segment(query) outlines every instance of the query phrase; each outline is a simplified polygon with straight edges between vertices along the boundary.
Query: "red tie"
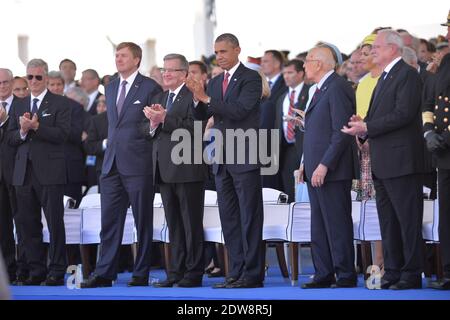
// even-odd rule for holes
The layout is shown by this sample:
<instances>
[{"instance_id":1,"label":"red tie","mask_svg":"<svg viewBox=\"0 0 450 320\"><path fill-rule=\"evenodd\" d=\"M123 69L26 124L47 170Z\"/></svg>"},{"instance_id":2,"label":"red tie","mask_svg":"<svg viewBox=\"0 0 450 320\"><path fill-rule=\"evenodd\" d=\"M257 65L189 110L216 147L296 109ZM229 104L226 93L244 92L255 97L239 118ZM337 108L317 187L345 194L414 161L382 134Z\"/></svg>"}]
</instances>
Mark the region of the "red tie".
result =
<instances>
[{"instance_id":1,"label":"red tie","mask_svg":"<svg viewBox=\"0 0 450 320\"><path fill-rule=\"evenodd\" d=\"M295 142L294 123L293 121L288 121L287 128L287 137L286 137L288 142L291 143ZM289 102L290 103L289 106L288 115L294 117L295 111L294 113L293 107L294 109L295 90L292 90L290 95Z\"/></svg>"},{"instance_id":2,"label":"red tie","mask_svg":"<svg viewBox=\"0 0 450 320\"><path fill-rule=\"evenodd\" d=\"M222 86L222 90L223 96L224 98L229 82L229 77L231 75L227 72L225 72L223 81Z\"/></svg>"}]
</instances>

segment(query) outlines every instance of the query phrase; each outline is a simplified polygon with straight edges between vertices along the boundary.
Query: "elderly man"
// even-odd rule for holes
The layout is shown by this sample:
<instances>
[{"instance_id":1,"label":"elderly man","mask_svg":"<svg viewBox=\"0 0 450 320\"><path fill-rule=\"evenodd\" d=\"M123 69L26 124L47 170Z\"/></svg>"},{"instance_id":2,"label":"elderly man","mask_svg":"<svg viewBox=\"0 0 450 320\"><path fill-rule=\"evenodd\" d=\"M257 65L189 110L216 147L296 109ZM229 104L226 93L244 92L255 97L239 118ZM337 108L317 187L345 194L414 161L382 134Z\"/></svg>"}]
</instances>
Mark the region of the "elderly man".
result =
<instances>
[{"instance_id":1,"label":"elderly man","mask_svg":"<svg viewBox=\"0 0 450 320\"><path fill-rule=\"evenodd\" d=\"M341 128L355 111L355 94L349 82L334 73L335 61L329 47L320 45L310 50L305 61L306 77L317 84L316 91L308 108L305 115L305 128L303 148L304 154L304 169L299 173L306 176L311 206L311 244L315 275L311 282L302 284L302 288L306 289L331 287L332 285L343 288L355 287L357 282L354 264L353 233L353 227L351 215L351 184L354 177L354 162L352 148L352 139L341 132Z\"/></svg>"},{"instance_id":2,"label":"elderly man","mask_svg":"<svg viewBox=\"0 0 450 320\"><path fill-rule=\"evenodd\" d=\"M421 80L417 71L402 60L403 42L401 36L394 30L382 30L378 34L372 48L373 62L379 66L383 71L373 93L367 116L363 121L360 117L352 116L349 123L341 131L370 141L370 153L372 164L372 173L377 196L376 200L383 243L383 253L385 261L385 273L381 281L381 288L398 290L418 288L422 287L421 275L422 271L422 237L421 233L423 209L421 174L424 170L423 159L423 141L421 117Z\"/></svg>"}]
</instances>

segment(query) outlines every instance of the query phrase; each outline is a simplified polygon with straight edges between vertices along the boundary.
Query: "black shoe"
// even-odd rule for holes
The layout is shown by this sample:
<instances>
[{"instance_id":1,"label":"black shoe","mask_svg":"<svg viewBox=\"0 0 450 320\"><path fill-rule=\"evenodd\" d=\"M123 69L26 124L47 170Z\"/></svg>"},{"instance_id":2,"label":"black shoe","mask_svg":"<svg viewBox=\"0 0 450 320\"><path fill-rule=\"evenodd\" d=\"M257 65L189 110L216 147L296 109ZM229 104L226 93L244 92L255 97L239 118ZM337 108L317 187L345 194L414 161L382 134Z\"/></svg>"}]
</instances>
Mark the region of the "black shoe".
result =
<instances>
[{"instance_id":1,"label":"black shoe","mask_svg":"<svg viewBox=\"0 0 450 320\"><path fill-rule=\"evenodd\" d=\"M45 286L63 286L64 284L64 277L62 277L48 276L44 283Z\"/></svg>"},{"instance_id":2,"label":"black shoe","mask_svg":"<svg viewBox=\"0 0 450 320\"><path fill-rule=\"evenodd\" d=\"M142 277L132 276L131 280L127 283L128 288L129 287L144 286L148 286L149 284L149 278L147 277Z\"/></svg>"},{"instance_id":3,"label":"black shoe","mask_svg":"<svg viewBox=\"0 0 450 320\"><path fill-rule=\"evenodd\" d=\"M180 280L172 279L167 279L161 282L158 282L153 284L154 287L163 288L173 287L173 285L178 283L179 281Z\"/></svg>"},{"instance_id":4,"label":"black shoe","mask_svg":"<svg viewBox=\"0 0 450 320\"><path fill-rule=\"evenodd\" d=\"M227 286L237 281L238 279L232 277L225 279L225 282L217 283L214 284L212 288L216 289L219 288L227 288Z\"/></svg>"},{"instance_id":5,"label":"black shoe","mask_svg":"<svg viewBox=\"0 0 450 320\"><path fill-rule=\"evenodd\" d=\"M185 278L184 278L178 282L177 285L179 287L189 288L192 287L201 287L202 285L202 279L198 280L191 279Z\"/></svg>"},{"instance_id":6,"label":"black shoe","mask_svg":"<svg viewBox=\"0 0 450 320\"><path fill-rule=\"evenodd\" d=\"M430 286L431 288L439 290L450 290L450 278L444 278L438 281L433 281Z\"/></svg>"},{"instance_id":7,"label":"black shoe","mask_svg":"<svg viewBox=\"0 0 450 320\"><path fill-rule=\"evenodd\" d=\"M42 284L46 279L45 277L34 276L30 276L24 281L22 283L23 286L38 286Z\"/></svg>"},{"instance_id":8,"label":"black shoe","mask_svg":"<svg viewBox=\"0 0 450 320\"><path fill-rule=\"evenodd\" d=\"M394 290L398 290L417 289L421 289L422 287L422 282L420 281L411 282L403 280L401 280L397 282L397 283L390 286L389 289Z\"/></svg>"},{"instance_id":9,"label":"black shoe","mask_svg":"<svg viewBox=\"0 0 450 320\"><path fill-rule=\"evenodd\" d=\"M263 283L259 281L251 281L243 279L241 279L227 285L226 288L231 288L229 289L236 288L258 288L263 287Z\"/></svg>"},{"instance_id":10,"label":"black shoe","mask_svg":"<svg viewBox=\"0 0 450 320\"><path fill-rule=\"evenodd\" d=\"M104 278L94 274L90 277L89 278L86 282L82 282L80 286L82 288L88 288L107 287L112 287L112 280Z\"/></svg>"},{"instance_id":11,"label":"black shoe","mask_svg":"<svg viewBox=\"0 0 450 320\"><path fill-rule=\"evenodd\" d=\"M332 281L310 281L312 282L302 284L301 287L303 289L315 289L326 288L330 288L336 282Z\"/></svg>"},{"instance_id":12,"label":"black shoe","mask_svg":"<svg viewBox=\"0 0 450 320\"><path fill-rule=\"evenodd\" d=\"M391 286L394 285L400 281L398 280L386 280L382 278L380 281L380 288L386 290L386 289L390 289Z\"/></svg>"},{"instance_id":13,"label":"black shoe","mask_svg":"<svg viewBox=\"0 0 450 320\"><path fill-rule=\"evenodd\" d=\"M332 287L337 288L350 288L357 287L357 280L355 279L339 278L336 282Z\"/></svg>"}]
</instances>

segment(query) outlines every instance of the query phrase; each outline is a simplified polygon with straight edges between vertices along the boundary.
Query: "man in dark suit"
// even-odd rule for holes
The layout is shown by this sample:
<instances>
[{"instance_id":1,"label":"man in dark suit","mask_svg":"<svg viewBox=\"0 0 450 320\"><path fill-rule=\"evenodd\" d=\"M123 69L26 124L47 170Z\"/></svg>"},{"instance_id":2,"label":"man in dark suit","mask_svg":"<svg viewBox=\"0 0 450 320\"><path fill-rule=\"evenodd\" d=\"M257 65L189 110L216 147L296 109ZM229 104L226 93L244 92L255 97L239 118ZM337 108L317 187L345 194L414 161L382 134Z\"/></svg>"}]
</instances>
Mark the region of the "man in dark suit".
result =
<instances>
[{"instance_id":1,"label":"man in dark suit","mask_svg":"<svg viewBox=\"0 0 450 320\"><path fill-rule=\"evenodd\" d=\"M101 109L104 105L105 110L101 111L96 115L91 118L90 124L87 135L87 139L84 141L84 149L88 157L93 156L95 157L96 181L100 182L100 178L102 167L104 155L107 146L108 124L107 112L106 111L105 97L102 95L98 100L97 105L97 109ZM99 193L101 187L99 184Z\"/></svg>"},{"instance_id":2,"label":"man in dark suit","mask_svg":"<svg viewBox=\"0 0 450 320\"><path fill-rule=\"evenodd\" d=\"M332 286L347 288L356 286L356 274L354 266L353 231L351 197L350 193L352 180L354 176L354 161L352 149L352 138L339 131L356 109L355 94L349 82L334 73L335 63L332 52L328 46L317 46L309 51L305 61L305 69L308 79L318 84L317 88L305 115L305 126L303 150L304 154L303 166L300 173L301 179L306 178L311 206L311 245L315 274L312 282L302 284L303 289L320 288L326 288Z\"/></svg>"},{"instance_id":3,"label":"man in dark suit","mask_svg":"<svg viewBox=\"0 0 450 320\"><path fill-rule=\"evenodd\" d=\"M392 30L383 30L378 33L372 48L373 62L384 70L375 88L366 118L352 117L347 127L342 128L344 132L370 140L370 152L380 226L383 243L384 267L385 273L381 280L381 288L399 290L423 287L421 277L423 257L422 228L423 204L422 194L423 152L423 141L421 117L421 80L417 71L405 63L401 58L403 43L400 35Z\"/></svg>"},{"instance_id":4,"label":"man in dark suit","mask_svg":"<svg viewBox=\"0 0 450 320\"><path fill-rule=\"evenodd\" d=\"M267 133L267 138L268 154L272 153L271 146L271 129L279 128L279 124L276 120L277 117L276 104L280 97L285 95L288 89L286 85L285 80L282 74L282 68L284 63L284 59L282 53L276 50L266 50L261 60L261 71L265 76L270 88L270 96L267 98L262 100L260 106L260 128L268 130ZM279 173L272 175L262 175L262 181L263 187L268 187L276 189L280 189L283 187L281 174Z\"/></svg>"},{"instance_id":5,"label":"man in dark suit","mask_svg":"<svg viewBox=\"0 0 450 320\"><path fill-rule=\"evenodd\" d=\"M16 206L15 191L12 182L12 178L16 149L8 144L7 133L7 129L10 118L14 111L14 106L19 99L12 95L13 73L8 69L0 69L0 240L1 250L4 256L7 272L9 276L10 284L16 280L16 273L18 268L16 260L13 219L16 213ZM21 273L21 281L25 280Z\"/></svg>"},{"instance_id":6,"label":"man in dark suit","mask_svg":"<svg viewBox=\"0 0 450 320\"><path fill-rule=\"evenodd\" d=\"M97 114L97 108L96 108L99 97L103 95L98 90L100 83L100 78L96 70L92 69L87 69L82 72L82 75L80 83L80 87L85 91L89 98L89 102L87 106L86 105L86 110L89 114L93 116Z\"/></svg>"},{"instance_id":7,"label":"man in dark suit","mask_svg":"<svg viewBox=\"0 0 450 320\"><path fill-rule=\"evenodd\" d=\"M279 175L281 179L281 190L285 192L288 196L288 202L295 202L295 190L293 172L299 167L301 156L296 148L297 140L296 142L297 135L302 139L303 135L301 132L296 134L295 126L295 122L289 119L297 115L293 108L304 108L308 99L309 86L304 83L304 76L305 74L302 61L298 60L291 60L284 65L283 72L283 77L288 89L286 93L279 98L276 104L275 125L275 129L279 130L280 143L279 166Z\"/></svg>"},{"instance_id":8,"label":"man in dark suit","mask_svg":"<svg viewBox=\"0 0 450 320\"><path fill-rule=\"evenodd\" d=\"M153 142L153 175L155 183L158 183L163 202L165 214L168 223L171 255L168 277L165 281L155 284L156 287L172 287L175 283L179 287L201 287L204 270L203 255L203 225L204 183L208 176L207 166L201 161L195 164L195 152L202 160L203 148L195 148L194 133L194 124L200 126L200 132L195 133L202 137L203 133L201 120L195 123L192 113L193 107L193 95L185 85L186 77L188 73L189 65L185 57L179 54L169 54L164 57L163 78L163 83L169 90L159 94L152 100L152 106L144 109L146 116L150 121L146 121L144 128L149 132ZM172 150L180 143L171 140L172 134L177 129L183 129L188 132L191 138L189 151L192 156L186 162L178 163L173 157Z\"/></svg>"},{"instance_id":9,"label":"man in dark suit","mask_svg":"<svg viewBox=\"0 0 450 320\"><path fill-rule=\"evenodd\" d=\"M153 97L161 91L161 87L152 79L142 76L138 71L142 56L142 49L136 44L129 42L125 42L117 45L115 61L119 76L106 87L106 97L108 121L108 136L102 171L101 182L102 187L101 200L102 224L100 236L101 240L101 250L100 257L95 270L87 282L81 284L81 288L110 287L117 275L119 252L122 239L126 213L130 203L132 208L137 230L139 244L132 279L128 282L128 286L148 286L151 246L152 242L153 200L152 153L151 142L146 140L144 135L141 131L141 126L145 118L143 111L144 107L150 104Z\"/></svg>"},{"instance_id":10,"label":"man in dark suit","mask_svg":"<svg viewBox=\"0 0 450 320\"><path fill-rule=\"evenodd\" d=\"M209 81L206 94L202 82L188 79L186 83L194 94L194 99L200 103L193 109L196 119L207 120L210 116L214 116L214 128L224 137L224 144L216 147L215 154L216 160L223 154L224 164L219 160L213 164L213 168L218 196L219 211L225 241L229 254L229 273L225 283L215 284L214 288L239 288L262 287L264 274L264 254L262 242L263 213L262 192L260 172L260 165L249 157L256 159L257 155L249 152L259 143L255 141L248 141L238 144L228 141L235 150L226 150L227 141L225 131L239 129L258 136L259 120L259 109L262 90L261 76L255 71L248 69L240 62L238 57L240 52L239 41L234 35L227 33L221 35L216 39L214 47L218 64L225 72ZM226 159L228 152L233 153L234 157L228 156ZM237 161L243 155L244 161Z\"/></svg>"},{"instance_id":11,"label":"man in dark suit","mask_svg":"<svg viewBox=\"0 0 450 320\"><path fill-rule=\"evenodd\" d=\"M18 211L16 223L23 232L23 246L25 250L25 256L30 269L29 278L24 281L23 285L40 285L42 281L48 286L63 285L67 264L66 260L63 194L63 186L66 182L66 165L64 157L64 144L70 132L70 110L61 96L55 95L46 89L48 69L47 63L40 59L32 59L27 66L27 76L32 96L25 98L16 105L8 127L10 145L17 147L17 152L13 175L13 184L16 188L17 206ZM41 208L43 208L50 232L49 259L50 261L47 274L47 259L42 237Z\"/></svg>"}]
</instances>

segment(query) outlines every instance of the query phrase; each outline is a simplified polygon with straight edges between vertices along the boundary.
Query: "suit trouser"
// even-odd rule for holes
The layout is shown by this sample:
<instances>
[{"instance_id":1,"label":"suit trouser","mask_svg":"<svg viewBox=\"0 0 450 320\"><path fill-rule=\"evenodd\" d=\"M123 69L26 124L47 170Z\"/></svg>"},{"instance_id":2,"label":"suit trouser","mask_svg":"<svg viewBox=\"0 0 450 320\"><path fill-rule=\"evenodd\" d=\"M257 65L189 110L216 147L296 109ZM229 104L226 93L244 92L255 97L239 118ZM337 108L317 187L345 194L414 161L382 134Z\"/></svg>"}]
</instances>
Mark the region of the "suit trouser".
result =
<instances>
[{"instance_id":1,"label":"suit trouser","mask_svg":"<svg viewBox=\"0 0 450 320\"><path fill-rule=\"evenodd\" d=\"M264 275L264 248L262 240L263 218L263 207L260 169L239 173L232 173L228 171L225 165L221 165L215 179L217 189L219 210L221 222L225 243L229 253L229 277L245 279L245 280L258 282L263 281Z\"/></svg>"},{"instance_id":2,"label":"suit trouser","mask_svg":"<svg viewBox=\"0 0 450 320\"><path fill-rule=\"evenodd\" d=\"M439 237L441 248L442 259L444 275L446 278L450 278L450 169L438 169L438 187L439 209Z\"/></svg>"},{"instance_id":3,"label":"suit trouser","mask_svg":"<svg viewBox=\"0 0 450 320\"><path fill-rule=\"evenodd\" d=\"M137 230L138 244L138 249L134 266L133 276L142 277L148 277L150 268L151 249L153 233L153 200L154 196L153 187L153 175L126 176L119 173L115 164L107 175L101 175L101 184L102 188L101 197L101 231L100 235L101 243L99 260L96 267L95 272L99 276L113 280L116 278L118 270L120 248L122 241L126 216L130 202Z\"/></svg>"},{"instance_id":4,"label":"suit trouser","mask_svg":"<svg viewBox=\"0 0 450 320\"><path fill-rule=\"evenodd\" d=\"M39 277L44 277L47 273L47 261L43 241L41 217L41 207L43 208L50 235L48 275L59 278L64 276L67 266L65 245L66 245L64 220L63 189L63 185L42 185L38 180L32 168L31 162L28 162L26 170L24 185L20 186L16 186L17 211L16 226L18 230L20 227L23 232L23 246L25 253L25 257L30 269L30 276ZM21 241L19 238L19 247Z\"/></svg>"},{"instance_id":5,"label":"suit trouser","mask_svg":"<svg viewBox=\"0 0 450 320\"><path fill-rule=\"evenodd\" d=\"M333 281L336 273L338 279L343 279L356 280L356 275L354 264L353 225L351 213L352 209L351 200L351 180L335 181L325 182L322 186L317 188L311 186L310 182L307 183L311 208L311 247L313 262L315 269L314 281L320 282Z\"/></svg>"},{"instance_id":6,"label":"suit trouser","mask_svg":"<svg viewBox=\"0 0 450 320\"><path fill-rule=\"evenodd\" d=\"M288 202L295 202L295 190L294 171L298 169L300 164L300 159L298 158L298 154L296 148L294 144L290 144L282 147L280 151L280 173L282 189L288 196ZM284 137L281 138L284 139Z\"/></svg>"},{"instance_id":7,"label":"suit trouser","mask_svg":"<svg viewBox=\"0 0 450 320\"><path fill-rule=\"evenodd\" d=\"M183 183L160 183L160 189L166 218L168 223L171 253L171 258L168 279L179 280L184 278L196 281L201 280L204 272L203 250L204 246L203 228L204 196L204 181L199 182Z\"/></svg>"},{"instance_id":8,"label":"suit trouser","mask_svg":"<svg viewBox=\"0 0 450 320\"><path fill-rule=\"evenodd\" d=\"M6 270L10 277L14 277L17 270L15 246L13 217L15 216L16 209L15 206L15 196L14 187L10 186L3 182L0 182L0 247L3 254Z\"/></svg>"},{"instance_id":9,"label":"suit trouser","mask_svg":"<svg viewBox=\"0 0 450 320\"><path fill-rule=\"evenodd\" d=\"M393 281L402 280L412 282L420 280L423 269L423 246L422 231L423 209L423 189L421 175L408 175L400 177L388 179L378 179L374 176L374 184L376 192L376 200L381 232L383 249L385 274L383 278L388 281Z\"/></svg>"}]
</instances>

